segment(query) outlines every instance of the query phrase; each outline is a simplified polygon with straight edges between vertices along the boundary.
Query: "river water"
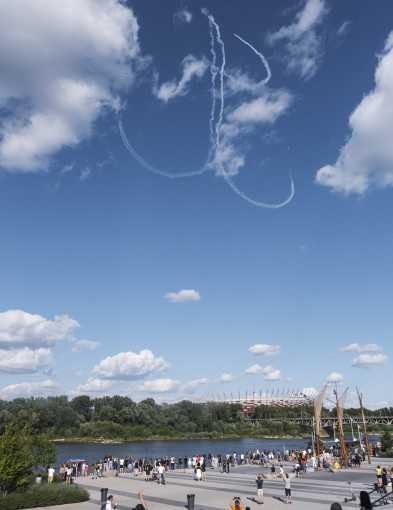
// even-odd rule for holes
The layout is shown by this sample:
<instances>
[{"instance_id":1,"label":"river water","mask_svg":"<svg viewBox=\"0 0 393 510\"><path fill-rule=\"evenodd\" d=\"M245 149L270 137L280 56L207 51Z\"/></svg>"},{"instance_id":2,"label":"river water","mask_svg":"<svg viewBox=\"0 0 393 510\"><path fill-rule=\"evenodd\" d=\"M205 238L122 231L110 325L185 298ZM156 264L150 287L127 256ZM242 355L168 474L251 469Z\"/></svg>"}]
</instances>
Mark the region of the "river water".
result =
<instances>
[{"instance_id":1,"label":"river water","mask_svg":"<svg viewBox=\"0 0 393 510\"><path fill-rule=\"evenodd\" d=\"M109 443L105 444L97 443L57 443L57 466L71 458L84 458L90 464L104 458L105 455L117 457L128 456L135 458L159 458L165 456L174 456L177 464L178 457L191 456L206 453L226 455L226 454L245 453L250 451L265 450L279 451L283 453L284 449L293 450L308 446L309 439L275 439L253 438L244 438L240 439L212 439L190 440L158 440L134 442L126 442L119 444ZM379 436L369 436L369 442L379 441Z\"/></svg>"}]
</instances>

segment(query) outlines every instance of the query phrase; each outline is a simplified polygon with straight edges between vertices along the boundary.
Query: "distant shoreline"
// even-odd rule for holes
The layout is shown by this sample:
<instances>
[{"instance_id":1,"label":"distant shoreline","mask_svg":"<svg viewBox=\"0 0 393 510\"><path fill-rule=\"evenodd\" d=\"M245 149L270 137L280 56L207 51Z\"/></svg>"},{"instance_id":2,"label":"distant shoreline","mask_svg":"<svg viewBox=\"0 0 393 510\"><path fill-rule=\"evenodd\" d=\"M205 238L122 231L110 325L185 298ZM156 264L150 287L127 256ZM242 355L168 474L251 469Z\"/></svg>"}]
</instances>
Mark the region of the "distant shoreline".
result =
<instances>
[{"instance_id":1,"label":"distant shoreline","mask_svg":"<svg viewBox=\"0 0 393 510\"><path fill-rule=\"evenodd\" d=\"M55 443L71 443L69 444L78 443L105 444L118 444L147 441L174 441L207 440L221 440L226 439L230 440L235 439L242 439L250 436L245 436L233 435L229 436L225 435L226 436L212 437L202 437L198 436L185 438L181 437L154 436L143 438L130 438L119 440L119 439L81 438L76 437L70 438L61 438L51 439ZM312 437L307 435L289 436L290 435L277 436L264 435L255 437L255 439L308 439Z\"/></svg>"}]
</instances>

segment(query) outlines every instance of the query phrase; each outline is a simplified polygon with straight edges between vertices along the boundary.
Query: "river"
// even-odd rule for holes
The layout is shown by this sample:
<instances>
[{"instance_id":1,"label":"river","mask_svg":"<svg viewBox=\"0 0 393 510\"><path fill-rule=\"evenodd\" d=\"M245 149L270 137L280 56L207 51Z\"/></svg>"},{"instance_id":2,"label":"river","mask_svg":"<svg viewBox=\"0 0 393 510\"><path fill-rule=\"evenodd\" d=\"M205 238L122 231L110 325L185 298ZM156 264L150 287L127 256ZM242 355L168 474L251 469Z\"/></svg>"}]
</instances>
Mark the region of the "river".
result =
<instances>
[{"instance_id":1,"label":"river","mask_svg":"<svg viewBox=\"0 0 393 510\"><path fill-rule=\"evenodd\" d=\"M307 446L309 439L275 439L253 438L244 438L240 439L212 439L190 440L157 440L133 442L125 442L120 444L108 443L104 444L98 443L57 443L57 460L56 467L72 458L84 458L90 464L104 458L105 455L111 455L115 457L130 456L134 458L159 458L163 456L174 456L177 462L178 457L191 456L195 454L219 454L223 455L260 450L270 450L283 452L284 448L291 450L298 449L303 446ZM379 436L369 436L369 442L379 441Z\"/></svg>"}]
</instances>

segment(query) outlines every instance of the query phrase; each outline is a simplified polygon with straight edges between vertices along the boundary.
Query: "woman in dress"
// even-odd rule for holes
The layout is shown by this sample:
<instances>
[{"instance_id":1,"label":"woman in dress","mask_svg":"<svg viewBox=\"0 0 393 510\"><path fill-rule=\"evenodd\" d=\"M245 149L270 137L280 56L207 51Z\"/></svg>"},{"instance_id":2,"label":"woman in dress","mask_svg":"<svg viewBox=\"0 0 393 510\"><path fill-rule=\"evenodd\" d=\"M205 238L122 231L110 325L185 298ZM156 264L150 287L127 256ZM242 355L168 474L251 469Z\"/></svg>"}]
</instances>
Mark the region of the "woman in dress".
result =
<instances>
[{"instance_id":1,"label":"woman in dress","mask_svg":"<svg viewBox=\"0 0 393 510\"><path fill-rule=\"evenodd\" d=\"M199 461L196 466L196 473L198 483L200 480L201 482L202 476L201 463L200 465Z\"/></svg>"}]
</instances>

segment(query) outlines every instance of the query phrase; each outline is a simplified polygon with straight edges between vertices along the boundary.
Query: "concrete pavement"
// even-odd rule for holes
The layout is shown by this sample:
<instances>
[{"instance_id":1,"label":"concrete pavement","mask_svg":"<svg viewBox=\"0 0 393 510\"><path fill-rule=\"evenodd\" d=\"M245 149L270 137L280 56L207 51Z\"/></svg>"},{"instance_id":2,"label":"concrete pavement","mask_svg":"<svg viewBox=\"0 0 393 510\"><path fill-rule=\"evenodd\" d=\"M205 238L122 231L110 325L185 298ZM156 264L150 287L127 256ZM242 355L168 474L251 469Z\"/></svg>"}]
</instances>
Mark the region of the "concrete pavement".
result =
<instances>
[{"instance_id":1,"label":"concrete pavement","mask_svg":"<svg viewBox=\"0 0 393 510\"><path fill-rule=\"evenodd\" d=\"M114 501L118 503L118 510L130 510L139 502L138 491L142 490L148 510L170 510L187 508L187 494L195 494L195 510L228 510L231 499L235 496L240 496L244 503L244 509L248 506L252 510L262 507L257 504L255 476L260 472L267 472L266 468L252 465L246 465L231 469L230 474L207 468L207 482L197 482L194 475L179 470L168 471L165 476L167 485L159 485L155 482L146 482L143 475L136 476L129 474L123 474L113 478L103 478L96 480L85 478L79 478L77 483L90 491L91 499L84 503L47 507L43 510L100 510L100 488L108 488L108 494L114 494ZM376 481L375 468L378 464L385 467L393 463L393 459L372 458L371 466L367 462L363 469L349 469L334 473L328 471L309 473L305 477L291 479L293 509L312 510L328 510L333 502L339 502L344 509L359 508L359 491L364 490L372 490L368 487ZM273 480L266 480L264 484L264 509L282 509L285 501L283 480L278 478ZM358 501L347 503L343 502L345 497L351 497L348 482L351 482ZM291 472L293 465L287 464L284 468L286 472Z\"/></svg>"}]
</instances>

